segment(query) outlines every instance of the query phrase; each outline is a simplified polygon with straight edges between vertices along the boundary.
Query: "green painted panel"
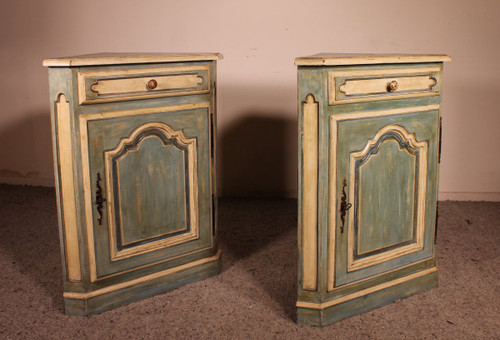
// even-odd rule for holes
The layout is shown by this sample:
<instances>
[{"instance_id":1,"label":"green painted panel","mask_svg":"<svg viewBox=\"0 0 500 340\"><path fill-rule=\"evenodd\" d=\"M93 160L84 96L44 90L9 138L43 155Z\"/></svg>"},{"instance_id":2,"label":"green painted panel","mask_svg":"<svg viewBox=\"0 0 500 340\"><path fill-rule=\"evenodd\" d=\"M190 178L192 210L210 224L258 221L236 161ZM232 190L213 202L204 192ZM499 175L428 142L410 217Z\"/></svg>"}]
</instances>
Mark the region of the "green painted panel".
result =
<instances>
[{"instance_id":1,"label":"green painted panel","mask_svg":"<svg viewBox=\"0 0 500 340\"><path fill-rule=\"evenodd\" d=\"M65 216L61 203L57 142L57 114L55 110L55 102L61 93L65 95L69 104L74 165L77 225L82 282L67 281L67 273L63 274L65 292L91 293L111 285L127 283L133 284L132 280L212 256L217 252L217 245L212 227L216 219L212 212L215 165L213 160L215 137L215 100L216 64L213 60L183 63L139 64L115 66L109 65L94 67L49 67L50 85L50 101L52 124L52 136L54 144L55 174L63 271L66 270L63 227L61 217ZM138 151L131 151L121 161L117 172L109 183L105 175L105 152L116 149L118 144L140 126L155 122L165 124L177 131L181 131L187 139L194 139L198 197L195 202L200 238L151 252L111 261L109 240L108 211L111 203L119 198L125 212L123 234L125 243L142 238L156 239L182 234L176 226L191 226L186 213L193 206L186 205L188 188L194 187L186 180L185 151L181 152L169 142L161 144L158 138L144 136L141 143L138 139L134 144L140 146ZM185 66L208 65L210 77L203 84L203 88L211 87L209 93L82 105L78 104L78 72L133 69L140 71L144 68ZM96 313L167 290L215 274L219 266L219 261L204 264L169 275L114 291L79 300L65 298L66 314L84 315ZM103 197L102 224L99 224L96 200L96 181L99 173ZM196 104L197 108L175 111L170 111L173 105ZM144 114L145 108L171 107L164 112ZM91 282L91 265L95 261L98 281ZM148 217L143 227L135 230L133 226L137 221L144 222L144 216ZM93 238L93 253L89 252L91 237ZM119 195L117 187L117 178L121 178ZM151 169L144 164L153 164L153 171L145 175ZM113 186L111 195L107 190L110 182ZM173 231L173 234L157 236L162 233ZM143 210L135 206L150 207ZM152 180L145 179L150 175Z\"/></svg>"},{"instance_id":2,"label":"green painted panel","mask_svg":"<svg viewBox=\"0 0 500 340\"><path fill-rule=\"evenodd\" d=\"M119 196L118 208L121 228L121 244L125 245L142 241L146 239L158 237L165 234L188 229L187 218L186 174L185 150L180 149L172 143L164 145L163 141L155 136L149 136L140 141L136 150L130 151L120 159L115 161L117 165L117 173Z\"/></svg>"},{"instance_id":3,"label":"green painted panel","mask_svg":"<svg viewBox=\"0 0 500 340\"><path fill-rule=\"evenodd\" d=\"M376 137L378 132L390 124L400 126L410 134L415 134L415 139L419 142L427 142L428 147L427 160L426 197L422 198L425 203L425 222L424 249L413 253L356 270L348 271L348 232L341 233L338 227L336 231L336 253L335 282L336 286L354 282L432 257L434 252L434 245L432 241L434 227L434 214L436 199L437 156L437 145L439 110L426 111L380 116L376 110L366 117L353 119L348 117L338 120L337 153L337 188L341 188L344 177L349 184L351 180L350 158L352 154L364 149L368 142ZM366 168L367 177L361 179L361 188L346 186L347 197L351 197L351 190L355 191L352 197L360 197L360 213L361 223L370 218L375 218L374 234L369 235L370 228L364 229L366 224L360 225L362 243L359 248L372 251L378 247L385 247L380 250L356 257L354 259L372 255L400 247L414 241L397 244L393 242L405 239L410 232L414 232L415 203L418 199L417 180L419 170L416 165L419 156L416 152L415 167L411 167L410 157L405 150L394 150L399 147L392 141L384 144L380 149L381 154L366 162L366 166L373 162L372 168ZM397 158L392 159L385 153L397 155L402 158L403 164L395 163L402 161ZM340 212L336 211L337 226L341 223ZM349 223L350 214L346 214L346 227ZM354 238L354 245L358 246L358 239ZM357 204L353 204L352 210L356 211ZM362 166L361 177L365 170ZM375 173L367 174L374 169ZM385 223L393 218L393 222ZM376 157L382 157L379 162ZM392 162L395 167L391 170ZM353 252L357 251L354 247Z\"/></svg>"},{"instance_id":4,"label":"green painted panel","mask_svg":"<svg viewBox=\"0 0 500 340\"><path fill-rule=\"evenodd\" d=\"M437 66L439 70L433 75L441 82L442 63L409 63L405 64L334 66L298 66L298 73L298 201L298 243L299 247L298 290L298 301L321 303L367 289L427 268L434 267L434 238L438 177L438 142L441 93L436 90L433 95L411 98L402 98L387 94L387 100L347 103L328 105L329 93L328 73L332 71L348 71L391 70ZM302 239L301 208L303 165L301 138L303 113L302 104L308 94L313 94L319 104L318 153L318 288L315 292L302 290ZM297 308L297 322L307 324L324 325L382 305L394 300L434 286L437 282L437 272L433 274L321 310ZM348 202L353 204L345 217L346 226L357 221L360 230L351 241L348 228L341 232L340 205L344 178L347 182L346 191ZM405 138L413 135L419 146L415 149L389 135L385 137L376 134L389 125L398 125L408 133ZM351 170L351 154L360 153L374 137L382 141L377 151L370 154L362 165L358 163L358 172ZM423 245L423 249L408 253L404 252L416 242L417 210L419 219L423 221L423 230L418 239ZM398 114L390 114L386 110L415 108ZM329 291L326 286L331 283L330 273L333 277L334 290ZM375 259L377 255L393 250L388 256ZM422 144L427 144L427 153L418 151ZM354 265L349 267L349 255L353 255ZM335 197L335 207L331 206L331 197ZM334 274L328 271L333 261ZM330 251L334 251L334 262L330 257ZM430 105L434 105L436 109L428 110ZM417 202L424 207L419 211ZM330 241L335 242L333 250Z\"/></svg>"},{"instance_id":5,"label":"green painted panel","mask_svg":"<svg viewBox=\"0 0 500 340\"><path fill-rule=\"evenodd\" d=\"M128 153L122 159L118 168L121 173L113 175L113 188L120 187L120 195L115 188L113 194L116 214L118 201L125 210L123 232L124 238L122 247L118 241L117 249L132 248L139 245L179 235L190 231L191 225L189 215L189 195L191 184L187 179L187 148L182 154L177 150L185 148L179 144L173 145L175 139L160 141L157 136L163 134L153 129L149 132L157 137L139 136L137 141L131 141L133 149L134 143L140 145L137 152ZM95 242L97 276L101 277L160 261L166 258L182 255L210 247L212 243L210 175L210 145L209 128L210 116L208 108L195 109L163 112L112 118L97 118L87 122L88 128L90 175L94 187L97 174L100 173L103 180L101 184L105 193L108 184L105 180L105 153L116 149L121 140L130 137L134 131L145 124L152 123L165 124L175 131L181 131L187 139L195 139L198 192L197 210L198 214L199 238L197 239L117 261L111 261L109 241L103 242ZM103 208L103 217L102 226L96 222L98 215L95 205L93 211L95 240L109 240L108 211L109 198ZM116 223L117 240L121 239L119 224ZM92 202L96 201L95 192L92 192ZM147 222L142 228L136 229L142 222Z\"/></svg>"},{"instance_id":6,"label":"green painted panel","mask_svg":"<svg viewBox=\"0 0 500 340\"><path fill-rule=\"evenodd\" d=\"M429 274L388 288L354 299L320 310L313 310L305 308L297 308L297 319L299 323L304 324L320 326L324 326L347 318L388 304L400 299L406 298L424 291L430 289L437 287L438 283L438 278L437 271Z\"/></svg>"},{"instance_id":7,"label":"green painted panel","mask_svg":"<svg viewBox=\"0 0 500 340\"><path fill-rule=\"evenodd\" d=\"M363 254L413 239L414 194L415 180L415 162L416 156L411 154L406 150L401 150L398 142L393 139L389 139L381 145L377 153L372 154L364 163L359 166L358 195L358 208L355 214L355 225L357 241L357 254Z\"/></svg>"}]
</instances>

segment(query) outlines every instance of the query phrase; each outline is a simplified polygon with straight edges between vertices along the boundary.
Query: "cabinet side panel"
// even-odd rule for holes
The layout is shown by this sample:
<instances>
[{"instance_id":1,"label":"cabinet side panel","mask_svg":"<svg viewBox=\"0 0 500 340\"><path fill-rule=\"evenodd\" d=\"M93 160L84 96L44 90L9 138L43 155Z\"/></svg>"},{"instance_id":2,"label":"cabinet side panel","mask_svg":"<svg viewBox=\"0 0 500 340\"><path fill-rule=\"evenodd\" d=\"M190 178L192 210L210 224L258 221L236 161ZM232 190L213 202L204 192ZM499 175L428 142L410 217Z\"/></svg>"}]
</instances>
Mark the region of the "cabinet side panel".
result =
<instances>
[{"instance_id":1,"label":"cabinet side panel","mask_svg":"<svg viewBox=\"0 0 500 340\"><path fill-rule=\"evenodd\" d=\"M322 243L323 213L324 201L321 196L323 179L321 171L322 163L322 153L321 140L323 133L321 120L322 110L322 104L324 96L321 79L322 73L321 69L308 67L299 67L298 72L298 210L298 258L298 301L317 301L320 297L320 292L324 284L322 280L324 266L324 248Z\"/></svg>"},{"instance_id":2,"label":"cabinet side panel","mask_svg":"<svg viewBox=\"0 0 500 340\"><path fill-rule=\"evenodd\" d=\"M86 280L85 238L82 236L79 192L80 188L79 177L78 147L75 137L76 122L74 118L75 111L74 100L73 76L70 68L49 68L49 79L51 122L54 168L55 186L57 203L59 234L62 262L64 291L83 291Z\"/></svg>"},{"instance_id":3,"label":"cabinet side panel","mask_svg":"<svg viewBox=\"0 0 500 340\"><path fill-rule=\"evenodd\" d=\"M303 157L303 170L302 183L303 187L302 214L302 237L303 243L302 247L303 251L302 263L303 269L303 289L308 290L316 290L317 286L317 227L318 223L317 216L318 168L318 104L312 94L308 94L306 100L303 104L303 133L302 137Z\"/></svg>"},{"instance_id":4,"label":"cabinet side panel","mask_svg":"<svg viewBox=\"0 0 500 340\"><path fill-rule=\"evenodd\" d=\"M69 104L64 94L60 94L56 103L57 145L57 161L60 173L60 193L62 197L62 211L64 231L64 241L68 281L80 281L81 277L78 238L76 208L74 174L74 164L72 145L72 140L70 112Z\"/></svg>"}]
</instances>

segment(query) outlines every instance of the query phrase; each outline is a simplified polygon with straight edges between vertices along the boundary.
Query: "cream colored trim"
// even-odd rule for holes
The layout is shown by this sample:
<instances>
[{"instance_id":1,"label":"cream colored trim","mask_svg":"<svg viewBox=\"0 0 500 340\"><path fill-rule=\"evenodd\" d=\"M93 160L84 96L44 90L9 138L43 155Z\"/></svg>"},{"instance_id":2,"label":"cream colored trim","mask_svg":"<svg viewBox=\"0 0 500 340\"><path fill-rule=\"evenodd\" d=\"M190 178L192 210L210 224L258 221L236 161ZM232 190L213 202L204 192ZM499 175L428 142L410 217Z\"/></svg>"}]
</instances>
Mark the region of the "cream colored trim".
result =
<instances>
[{"instance_id":1,"label":"cream colored trim","mask_svg":"<svg viewBox=\"0 0 500 340\"><path fill-rule=\"evenodd\" d=\"M190 94L194 94L209 93L211 85L210 76L210 65L199 65L197 66L184 66L155 68L114 70L86 71L77 73L78 91L79 105L85 104L142 99ZM106 97L100 98L91 98L87 97L88 78L111 77L124 77L130 76L129 78L113 79L95 79L96 83L90 85L91 90L95 92L97 96L102 95L106 95ZM206 89L196 89L202 79L199 74L176 74L179 72L191 73L200 71L206 72ZM155 79L158 83L158 87L153 90L147 90L146 85L150 79ZM179 89L187 89L183 91L164 92L170 90L176 90ZM128 96L120 95L130 93ZM169 72L175 74L164 74Z\"/></svg>"},{"instance_id":2,"label":"cream colored trim","mask_svg":"<svg viewBox=\"0 0 500 340\"><path fill-rule=\"evenodd\" d=\"M440 67L416 67L414 68L405 68L383 69L357 70L345 71L337 71L329 72L329 78L342 77L354 77L373 76L396 75L402 75L407 74L416 75L432 73L439 73L441 69Z\"/></svg>"},{"instance_id":3,"label":"cream colored trim","mask_svg":"<svg viewBox=\"0 0 500 340\"><path fill-rule=\"evenodd\" d=\"M395 124L391 124L382 128L372 139L368 141L363 150L356 153L351 153L350 158L350 168L349 201L356 205L354 189L355 185L355 164L356 160L364 158L382 136L389 132L399 135L402 140L407 141L412 149L419 151L418 175L417 202L416 238L414 243L374 255L354 260L354 208L349 210L348 229L348 272L357 270L371 266L403 256L422 250L424 246L425 218L425 208L427 165L428 142L424 141L420 142L416 140L415 135L409 132L401 126ZM357 236L359 237L359 231Z\"/></svg>"},{"instance_id":4,"label":"cream colored trim","mask_svg":"<svg viewBox=\"0 0 500 340\"><path fill-rule=\"evenodd\" d=\"M135 279L125 282L113 285L86 293L72 292L64 292L63 295L64 298L73 299L87 299L116 291L156 279L199 266L212 262L216 261L219 259L221 252L220 248L217 253L213 256L205 258L182 265L175 267L171 268Z\"/></svg>"},{"instance_id":5,"label":"cream colored trim","mask_svg":"<svg viewBox=\"0 0 500 340\"><path fill-rule=\"evenodd\" d=\"M113 65L147 63L179 62L198 61L209 61L222 59L223 55L219 53L197 53L193 54L187 53L151 53L147 54L141 53L129 53L125 54L119 53L98 53L94 54L90 54L70 57L54 58L44 59L42 65L50 67L79 66Z\"/></svg>"},{"instance_id":6,"label":"cream colored trim","mask_svg":"<svg viewBox=\"0 0 500 340\"><path fill-rule=\"evenodd\" d=\"M301 301L298 301L296 305L299 308L304 308L320 310L344 303L388 288L416 279L420 278L438 271L437 267L431 267L433 268L426 269L413 274L387 282L371 287L346 295L336 299L321 303L317 303Z\"/></svg>"},{"instance_id":7,"label":"cream colored trim","mask_svg":"<svg viewBox=\"0 0 500 340\"><path fill-rule=\"evenodd\" d=\"M347 80L344 84L340 85L339 90L347 96L358 95L362 95L383 94L387 93L387 85L392 81L397 81L398 87L393 93L408 91L422 91L429 90L436 85L436 80L430 76L417 76L413 77L403 77L381 78L357 80Z\"/></svg>"},{"instance_id":8,"label":"cream colored trim","mask_svg":"<svg viewBox=\"0 0 500 340\"><path fill-rule=\"evenodd\" d=\"M91 90L99 95L104 95L137 92L146 92L148 84L151 80L155 80L157 82L157 86L153 89L148 91L154 92L164 90L169 90L195 88L200 84L203 83L203 78L197 75L188 74L190 75L176 75L156 76L135 78L109 79L99 80L91 86Z\"/></svg>"},{"instance_id":9,"label":"cream colored trim","mask_svg":"<svg viewBox=\"0 0 500 340\"><path fill-rule=\"evenodd\" d=\"M329 105L343 104L362 102L370 102L387 100L400 99L418 98L419 97L439 96L441 92L432 92L422 92L402 94L391 95L371 96L363 98L363 97L352 99L340 100L336 100Z\"/></svg>"},{"instance_id":10,"label":"cream colored trim","mask_svg":"<svg viewBox=\"0 0 500 340\"><path fill-rule=\"evenodd\" d=\"M317 235L318 231L317 208L318 186L318 126L319 106L312 94L308 94L304 103L303 101L303 121L302 144L303 151L302 200L302 289L315 291L317 288Z\"/></svg>"},{"instance_id":11,"label":"cream colored trim","mask_svg":"<svg viewBox=\"0 0 500 340\"><path fill-rule=\"evenodd\" d=\"M433 258L431 257L418 262L410 263L404 266L398 267L388 271L384 272L358 280L344 284L340 286L334 288L333 290L329 291L330 292L334 291L355 285L356 285L360 284L369 280L372 280L378 277L379 277L393 273L397 271L400 271L406 268L413 266L429 261L429 260Z\"/></svg>"},{"instance_id":12,"label":"cream colored trim","mask_svg":"<svg viewBox=\"0 0 500 340\"><path fill-rule=\"evenodd\" d=\"M329 191L328 224L329 225L328 232L328 245L327 278L327 290L331 291L335 289L335 268L336 248L337 214L338 210L337 205L337 157L337 137L338 133L337 128L338 120L335 115L330 115L329 148Z\"/></svg>"},{"instance_id":13,"label":"cream colored trim","mask_svg":"<svg viewBox=\"0 0 500 340\"><path fill-rule=\"evenodd\" d=\"M329 105L359 102L375 101L393 99L411 98L425 96L435 96L441 93L438 91L431 91L440 81L441 67L423 67L419 68L391 69L386 70L382 69L368 70L340 71L328 72L328 79ZM387 85L391 80L396 80L400 87L394 92L387 92ZM336 86L340 79L346 77L355 79L345 79L343 84L339 84L339 91L345 93L346 98L337 98ZM356 77L373 77L380 76L380 78L356 79ZM432 76L438 73L438 80ZM406 77L403 75L412 75ZM357 96L353 98L348 96ZM394 77L386 77L391 75Z\"/></svg>"},{"instance_id":14,"label":"cream colored trim","mask_svg":"<svg viewBox=\"0 0 500 340\"><path fill-rule=\"evenodd\" d=\"M82 161L82 167L83 187L85 211L87 244L89 267L90 281L92 282L96 281L97 274L96 274L95 251L94 252L93 213L92 215L93 204L91 191L93 187L91 183L90 176L88 141L87 120L84 115L80 115L80 142Z\"/></svg>"},{"instance_id":15,"label":"cream colored trim","mask_svg":"<svg viewBox=\"0 0 500 340\"><path fill-rule=\"evenodd\" d=\"M116 261L131 257L140 255L199 238L198 221L197 222L198 211L198 187L196 138L186 138L181 130L176 131L166 124L158 122L149 122L137 128L126 138L122 138L116 148L112 150L104 152L107 195L108 202L107 206L108 214L108 223L111 261ZM176 139L182 145L187 147L188 157L188 172L190 187L190 216L191 228L189 232L152 242L120 250L117 249L118 243L116 237L116 213L120 214L121 207L118 212L115 211L112 163L115 156L121 154L126 146L132 144L135 139L143 132L152 129L160 131L170 139Z\"/></svg>"},{"instance_id":16,"label":"cream colored trim","mask_svg":"<svg viewBox=\"0 0 500 340\"><path fill-rule=\"evenodd\" d=\"M92 198L91 194L93 186L90 177L90 173L87 122L90 120L96 120L147 114L188 110L202 108L206 108L210 111L210 102L201 102L199 103L187 104L145 108L132 110L104 112L100 113L84 114L80 115L80 139L82 159L83 179L83 183L85 203L86 235L87 233L90 281L93 282L121 274L126 272L121 272L117 274L113 274L97 278L95 255L93 223L94 225ZM143 266L135 269L151 266L166 261L161 261ZM212 237L210 242L213 242Z\"/></svg>"},{"instance_id":17,"label":"cream colored trim","mask_svg":"<svg viewBox=\"0 0 500 340\"><path fill-rule=\"evenodd\" d=\"M80 119L89 120L108 119L113 118L133 116L137 116L146 114L150 114L166 112L180 111L196 109L201 108L210 108L210 102L199 102L197 103L184 104L156 107L140 108L131 110L115 111L94 113L82 114L80 115Z\"/></svg>"},{"instance_id":18,"label":"cream colored trim","mask_svg":"<svg viewBox=\"0 0 500 340\"><path fill-rule=\"evenodd\" d=\"M109 279L109 278L118 276L135 271L146 268L156 265L172 261L181 258L188 256L190 256L210 249L213 248L213 241L211 238L211 242L210 246L187 253L182 254L177 256L169 257L162 260L156 262L135 267L115 273L100 277L95 281L100 281L105 279Z\"/></svg>"},{"instance_id":19,"label":"cream colored trim","mask_svg":"<svg viewBox=\"0 0 500 340\"><path fill-rule=\"evenodd\" d=\"M332 292L335 288L335 262L336 244L337 216L337 203L336 199L337 191L336 179L337 165L337 125L339 121L345 120L402 114L435 110L439 110L440 106L437 104L433 105L403 108L399 108L382 111L365 111L342 114L334 114L330 116L330 143L329 150L330 154L329 161L329 210L328 247L327 290Z\"/></svg>"},{"instance_id":20,"label":"cream colored trim","mask_svg":"<svg viewBox=\"0 0 500 340\"><path fill-rule=\"evenodd\" d=\"M427 105L412 107L399 108L380 111L362 111L343 114L337 114L331 115L331 119L338 121L342 120L346 120L363 118L383 116L394 115L409 113L422 112L434 110L439 110L440 106L439 104L435 104L431 105Z\"/></svg>"},{"instance_id":21,"label":"cream colored trim","mask_svg":"<svg viewBox=\"0 0 500 340\"><path fill-rule=\"evenodd\" d=\"M304 57L299 57L295 59L295 65L300 66L326 66L349 65L364 65L377 64L410 63L441 62L450 61L450 57L446 55L380 55L360 54L329 53L322 53Z\"/></svg>"},{"instance_id":22,"label":"cream colored trim","mask_svg":"<svg viewBox=\"0 0 500 340\"><path fill-rule=\"evenodd\" d=\"M57 125L57 146L60 171L62 215L63 215L65 255L67 278L70 281L81 281L81 275L78 236L78 222L76 208L74 173L74 164L71 133L71 115L69 103L64 94L60 94L56 103Z\"/></svg>"}]
</instances>

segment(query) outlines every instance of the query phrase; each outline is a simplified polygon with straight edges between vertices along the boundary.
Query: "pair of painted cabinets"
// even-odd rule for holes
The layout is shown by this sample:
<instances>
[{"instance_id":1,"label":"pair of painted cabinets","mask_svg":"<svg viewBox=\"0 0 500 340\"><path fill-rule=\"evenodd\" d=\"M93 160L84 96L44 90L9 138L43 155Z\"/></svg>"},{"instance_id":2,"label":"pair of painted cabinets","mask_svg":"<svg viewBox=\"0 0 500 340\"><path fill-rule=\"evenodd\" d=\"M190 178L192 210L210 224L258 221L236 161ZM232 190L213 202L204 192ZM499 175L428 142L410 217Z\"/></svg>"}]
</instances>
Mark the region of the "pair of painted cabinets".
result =
<instances>
[{"instance_id":1,"label":"pair of painted cabinets","mask_svg":"<svg viewBox=\"0 0 500 340\"><path fill-rule=\"evenodd\" d=\"M64 303L66 313L77 315L94 314L216 274L219 269L219 252L216 238L217 204L215 191L216 111L215 103L216 63L221 54L152 54L122 55L99 54L45 60L44 65L49 67L50 90L57 200L64 275ZM301 323L324 325L437 285L437 269L434 257L434 236L436 211L442 62L450 58L441 55L403 56L326 55L296 58L298 69L299 127L299 281L297 320Z\"/></svg>"}]
</instances>

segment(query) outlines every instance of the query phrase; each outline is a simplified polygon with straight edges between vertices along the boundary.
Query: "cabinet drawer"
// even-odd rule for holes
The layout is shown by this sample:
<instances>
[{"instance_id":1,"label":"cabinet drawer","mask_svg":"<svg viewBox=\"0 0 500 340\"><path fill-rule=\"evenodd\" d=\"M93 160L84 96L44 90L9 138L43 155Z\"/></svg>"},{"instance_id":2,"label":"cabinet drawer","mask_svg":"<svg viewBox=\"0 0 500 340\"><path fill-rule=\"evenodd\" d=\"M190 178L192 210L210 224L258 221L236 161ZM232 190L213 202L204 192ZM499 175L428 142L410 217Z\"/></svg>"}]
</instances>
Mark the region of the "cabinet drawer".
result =
<instances>
[{"instance_id":1,"label":"cabinet drawer","mask_svg":"<svg viewBox=\"0 0 500 340\"><path fill-rule=\"evenodd\" d=\"M99 71L86 71L78 72L78 94L79 104L87 104L122 101L172 96L206 93L210 92L210 72L208 65L200 65L198 66L187 66L156 68L138 69L107 70Z\"/></svg>"},{"instance_id":2,"label":"cabinet drawer","mask_svg":"<svg viewBox=\"0 0 500 340\"><path fill-rule=\"evenodd\" d=\"M387 100L405 98L439 95L441 84L441 71L440 67L420 67L422 68L377 69L344 71L332 71L328 73L329 93L329 105L348 103Z\"/></svg>"}]
</instances>

